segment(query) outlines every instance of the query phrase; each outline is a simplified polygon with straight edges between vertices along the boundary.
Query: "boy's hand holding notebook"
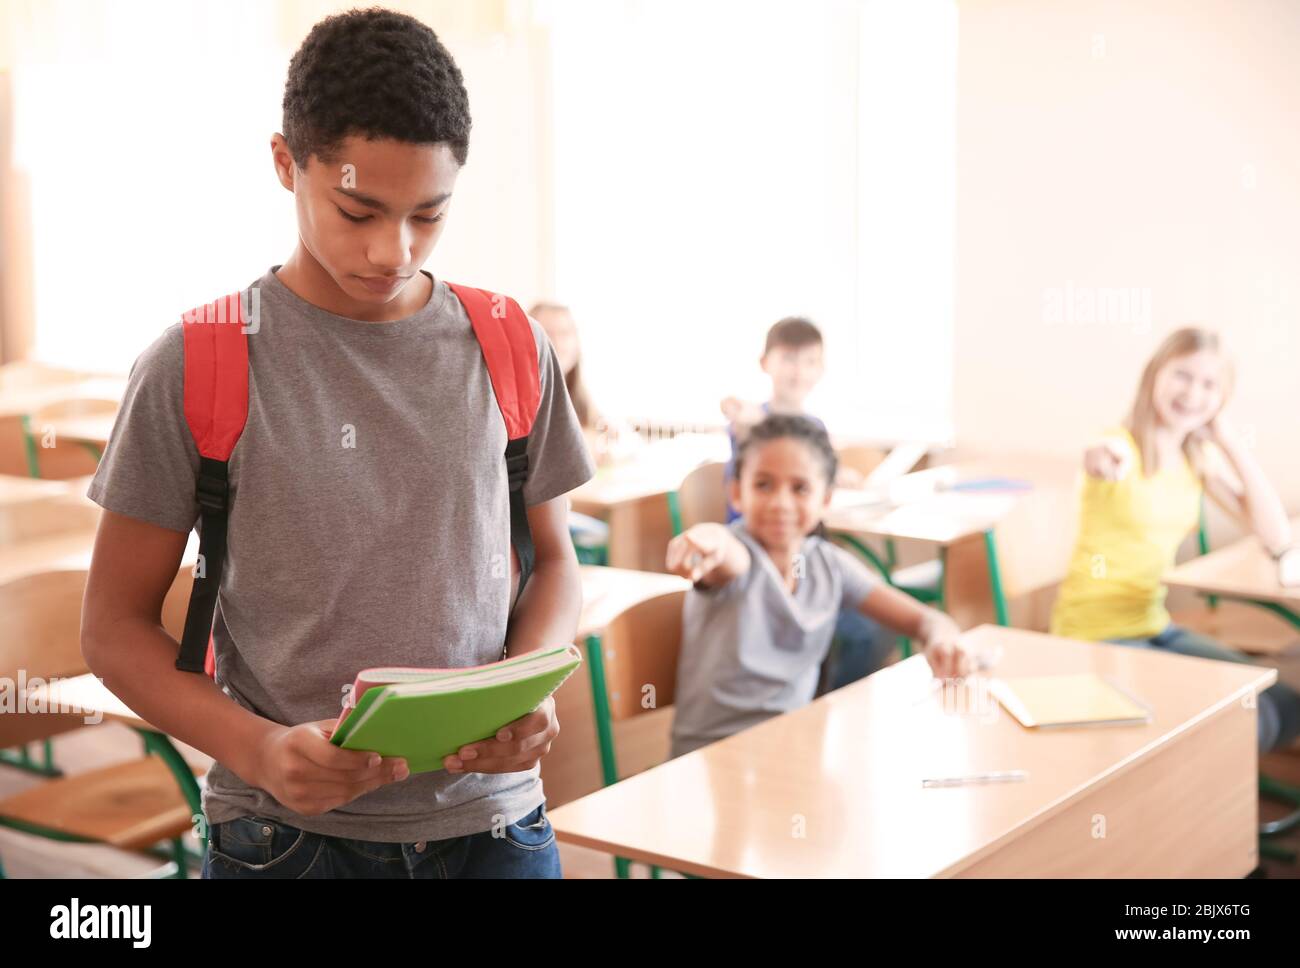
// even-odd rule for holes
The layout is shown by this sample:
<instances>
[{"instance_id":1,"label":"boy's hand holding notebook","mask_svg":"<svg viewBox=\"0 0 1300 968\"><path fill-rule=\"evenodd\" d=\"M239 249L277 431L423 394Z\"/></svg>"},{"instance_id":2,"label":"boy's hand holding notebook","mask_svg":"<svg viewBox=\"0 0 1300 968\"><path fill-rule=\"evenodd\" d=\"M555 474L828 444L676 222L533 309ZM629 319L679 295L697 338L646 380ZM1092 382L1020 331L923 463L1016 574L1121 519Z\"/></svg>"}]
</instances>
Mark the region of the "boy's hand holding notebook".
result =
<instances>
[{"instance_id":1,"label":"boy's hand holding notebook","mask_svg":"<svg viewBox=\"0 0 1300 968\"><path fill-rule=\"evenodd\" d=\"M582 662L577 646L570 645L529 653L485 666L457 669L373 668L359 672L330 741L343 748L373 751L386 756L405 758L412 774L441 769L443 758L456 753L466 744L492 738L500 728L530 713L555 691Z\"/></svg>"}]
</instances>

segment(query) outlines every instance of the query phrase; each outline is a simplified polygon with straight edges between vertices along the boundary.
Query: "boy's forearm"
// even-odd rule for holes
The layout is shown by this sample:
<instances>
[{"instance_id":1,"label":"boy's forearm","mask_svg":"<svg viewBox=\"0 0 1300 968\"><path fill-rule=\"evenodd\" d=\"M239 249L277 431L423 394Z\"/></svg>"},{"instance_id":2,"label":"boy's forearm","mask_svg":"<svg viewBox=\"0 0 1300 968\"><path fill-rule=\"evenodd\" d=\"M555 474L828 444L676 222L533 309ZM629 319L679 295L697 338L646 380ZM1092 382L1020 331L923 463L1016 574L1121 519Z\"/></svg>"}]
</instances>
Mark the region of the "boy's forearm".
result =
<instances>
[{"instance_id":1,"label":"boy's forearm","mask_svg":"<svg viewBox=\"0 0 1300 968\"><path fill-rule=\"evenodd\" d=\"M88 664L109 690L153 727L213 757L250 784L256 785L255 754L264 737L278 725L241 707L205 675L179 671L173 667L180 645L160 627L146 622L132 623L120 622L108 633L87 632L82 638Z\"/></svg>"},{"instance_id":2,"label":"boy's forearm","mask_svg":"<svg viewBox=\"0 0 1300 968\"><path fill-rule=\"evenodd\" d=\"M507 639L507 655L512 656L573 642L576 636L582 604L581 573L576 558L570 555L537 561L521 596L515 606Z\"/></svg>"}]
</instances>

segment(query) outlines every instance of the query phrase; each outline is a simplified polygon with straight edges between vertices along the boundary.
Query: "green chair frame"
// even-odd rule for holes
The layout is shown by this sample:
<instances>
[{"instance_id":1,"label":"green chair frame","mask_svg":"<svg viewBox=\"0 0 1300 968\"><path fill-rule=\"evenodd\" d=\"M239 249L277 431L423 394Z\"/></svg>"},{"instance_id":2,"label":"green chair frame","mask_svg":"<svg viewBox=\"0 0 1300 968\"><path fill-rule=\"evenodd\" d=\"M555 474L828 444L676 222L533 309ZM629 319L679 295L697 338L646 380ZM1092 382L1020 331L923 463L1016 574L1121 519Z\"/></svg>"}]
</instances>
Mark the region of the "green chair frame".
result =
<instances>
[{"instance_id":1,"label":"green chair frame","mask_svg":"<svg viewBox=\"0 0 1300 968\"><path fill-rule=\"evenodd\" d=\"M175 777L191 810L191 816L202 818L201 789L189 766L166 735L144 727L133 727L142 740L146 754L159 756ZM196 852L187 846L182 837L171 838L169 846L150 848L144 852L170 862L159 877L163 879L188 879L190 870L200 866L207 847L207 827L205 819L200 828L200 850ZM93 839L21 821L0 817L0 826L17 830L53 841L69 843L100 843ZM3 864L0 864L0 880L5 878Z\"/></svg>"}]
</instances>

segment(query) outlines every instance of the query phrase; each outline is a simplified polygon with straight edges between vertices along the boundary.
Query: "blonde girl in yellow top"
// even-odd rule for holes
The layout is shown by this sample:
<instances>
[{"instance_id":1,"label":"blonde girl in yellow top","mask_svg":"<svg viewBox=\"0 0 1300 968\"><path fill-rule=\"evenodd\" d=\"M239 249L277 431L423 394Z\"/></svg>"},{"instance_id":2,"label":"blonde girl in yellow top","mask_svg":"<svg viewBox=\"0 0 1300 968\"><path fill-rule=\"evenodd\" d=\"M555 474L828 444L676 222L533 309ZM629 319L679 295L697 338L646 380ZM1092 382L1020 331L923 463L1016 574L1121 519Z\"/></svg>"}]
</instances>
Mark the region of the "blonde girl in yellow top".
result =
<instances>
[{"instance_id":1,"label":"blonde girl in yellow top","mask_svg":"<svg viewBox=\"0 0 1300 968\"><path fill-rule=\"evenodd\" d=\"M1241 654L1210 638L1173 624L1164 603L1166 592L1160 577L1173 565L1180 544L1197 526L1203 493L1247 525L1275 556L1291 546L1292 535L1285 507L1246 446L1221 411L1232 389L1233 370L1214 332L1188 327L1168 335L1148 362L1128 419L1084 454L1085 479L1077 545L1052 616L1052 633L1068 637L1163 649L1186 655L1229 661L1249 661ZM1258 705L1260 749L1288 746L1300 733L1300 694L1280 683L1261 694Z\"/></svg>"}]
</instances>

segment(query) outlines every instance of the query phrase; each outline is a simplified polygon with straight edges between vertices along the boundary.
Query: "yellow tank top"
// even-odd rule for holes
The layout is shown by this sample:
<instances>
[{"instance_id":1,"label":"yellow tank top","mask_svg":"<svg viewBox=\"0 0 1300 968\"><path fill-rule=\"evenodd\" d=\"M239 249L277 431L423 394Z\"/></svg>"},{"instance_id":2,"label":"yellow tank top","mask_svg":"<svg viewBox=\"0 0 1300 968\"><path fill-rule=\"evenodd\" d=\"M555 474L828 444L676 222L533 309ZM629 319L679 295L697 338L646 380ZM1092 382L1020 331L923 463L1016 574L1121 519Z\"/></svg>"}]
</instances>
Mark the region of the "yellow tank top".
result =
<instances>
[{"instance_id":1,"label":"yellow tank top","mask_svg":"<svg viewBox=\"0 0 1300 968\"><path fill-rule=\"evenodd\" d=\"M1171 622L1164 604L1167 591L1159 579L1173 565L1179 546L1198 523L1202 486L1186 458L1147 477L1133 437L1125 428L1112 428L1105 436L1121 441L1130 451L1133 460L1124 479L1106 482L1086 475L1082 494L1078 541L1052 614L1051 633L1086 640L1150 637L1159 633Z\"/></svg>"}]
</instances>

